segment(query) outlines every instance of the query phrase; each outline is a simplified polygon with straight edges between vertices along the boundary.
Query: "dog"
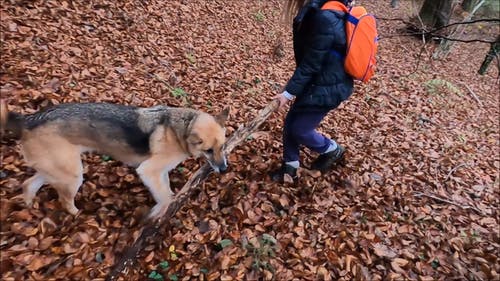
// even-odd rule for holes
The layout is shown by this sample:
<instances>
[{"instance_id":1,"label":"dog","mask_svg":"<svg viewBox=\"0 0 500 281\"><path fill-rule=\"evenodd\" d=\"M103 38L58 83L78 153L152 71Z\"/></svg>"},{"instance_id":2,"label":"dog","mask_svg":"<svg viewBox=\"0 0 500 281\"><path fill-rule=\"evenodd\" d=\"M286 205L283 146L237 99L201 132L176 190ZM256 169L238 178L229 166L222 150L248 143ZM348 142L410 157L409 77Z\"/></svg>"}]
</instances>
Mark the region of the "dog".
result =
<instances>
[{"instance_id":1,"label":"dog","mask_svg":"<svg viewBox=\"0 0 500 281\"><path fill-rule=\"evenodd\" d=\"M56 189L61 205L71 214L76 215L79 211L74 202L74 198L83 181L83 168L80 153L91 151L106 154L126 164L136 168L136 172L157 203L149 212L149 217L156 217L172 202L173 193L170 187L168 173L180 163L190 157L205 157L215 172L224 172L228 167L225 153L223 149L226 138L224 125L230 110L226 108L216 116L190 108L170 107L161 105L148 108L106 103L68 103L56 105L32 114L26 115L8 111L6 102L2 101L0 108L0 121L2 136L7 131L10 137L20 141L22 154L28 165L36 170L35 175L23 182L23 195L25 203L30 206L38 190L45 184L49 184Z\"/></svg>"}]
</instances>

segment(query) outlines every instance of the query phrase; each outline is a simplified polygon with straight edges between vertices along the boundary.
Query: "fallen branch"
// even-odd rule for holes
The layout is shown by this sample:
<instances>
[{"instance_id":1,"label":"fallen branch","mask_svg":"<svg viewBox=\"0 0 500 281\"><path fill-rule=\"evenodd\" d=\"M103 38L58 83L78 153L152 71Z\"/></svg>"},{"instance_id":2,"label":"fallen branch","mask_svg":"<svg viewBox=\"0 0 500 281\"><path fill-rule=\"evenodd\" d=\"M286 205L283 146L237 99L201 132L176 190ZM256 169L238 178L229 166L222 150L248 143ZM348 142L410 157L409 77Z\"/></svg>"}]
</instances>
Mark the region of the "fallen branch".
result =
<instances>
[{"instance_id":1,"label":"fallen branch","mask_svg":"<svg viewBox=\"0 0 500 281\"><path fill-rule=\"evenodd\" d=\"M464 85L467 89L471 95L476 101L479 105L481 107L483 107L483 105L481 101L480 101L478 97L473 91L467 84L464 84Z\"/></svg>"},{"instance_id":2,"label":"fallen branch","mask_svg":"<svg viewBox=\"0 0 500 281\"><path fill-rule=\"evenodd\" d=\"M463 163L459 165L450 170L450 171L447 176L446 175L445 181L447 181L455 171L464 166L468 166L468 164L467 163Z\"/></svg>"},{"instance_id":3,"label":"fallen branch","mask_svg":"<svg viewBox=\"0 0 500 281\"><path fill-rule=\"evenodd\" d=\"M170 220L185 203L195 189L196 186L206 179L212 170L209 164L205 164L196 172L192 176L175 196L173 202L169 205L167 209L160 211L163 213L155 220L150 220L146 221L140 231L138 237L132 245L124 250L122 255L112 267L106 279L107 280L115 280L126 267L130 267L134 265L137 259L139 253L146 241L155 237L158 233L160 229L164 229L169 226ZM224 152L228 154L251 134L256 131L261 124L277 109L279 104L277 100L274 100L260 111L256 118L246 124L246 126L238 128L227 141L225 145Z\"/></svg>"},{"instance_id":4,"label":"fallen branch","mask_svg":"<svg viewBox=\"0 0 500 281\"><path fill-rule=\"evenodd\" d=\"M379 93L388 97L397 103L402 104L402 101L394 97L388 93L384 91L382 91Z\"/></svg>"},{"instance_id":5,"label":"fallen branch","mask_svg":"<svg viewBox=\"0 0 500 281\"><path fill-rule=\"evenodd\" d=\"M470 209L475 211L480 214L484 215L484 213L482 211L475 207L468 205L461 204L456 202L445 199L432 194L425 193L421 192L414 192L414 196L418 197L422 197L422 196L434 199L434 200L453 205L461 208L462 209Z\"/></svg>"},{"instance_id":6,"label":"fallen branch","mask_svg":"<svg viewBox=\"0 0 500 281\"><path fill-rule=\"evenodd\" d=\"M436 126L439 126L439 124L427 117L421 114L420 114L418 118L418 120L424 123L429 123Z\"/></svg>"}]
</instances>

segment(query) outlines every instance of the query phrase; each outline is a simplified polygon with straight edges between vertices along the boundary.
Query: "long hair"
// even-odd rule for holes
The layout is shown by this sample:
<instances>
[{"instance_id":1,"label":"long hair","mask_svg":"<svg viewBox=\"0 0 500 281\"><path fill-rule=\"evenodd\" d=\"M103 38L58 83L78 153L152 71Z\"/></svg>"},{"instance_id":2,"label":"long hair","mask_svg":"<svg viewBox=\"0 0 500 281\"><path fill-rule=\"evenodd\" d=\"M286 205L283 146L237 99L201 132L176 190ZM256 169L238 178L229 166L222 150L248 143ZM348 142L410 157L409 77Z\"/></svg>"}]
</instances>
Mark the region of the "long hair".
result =
<instances>
[{"instance_id":1,"label":"long hair","mask_svg":"<svg viewBox=\"0 0 500 281\"><path fill-rule=\"evenodd\" d=\"M287 0L285 5L283 9L283 16L284 20L288 23L292 22L298 11L310 1L311 0Z\"/></svg>"}]
</instances>

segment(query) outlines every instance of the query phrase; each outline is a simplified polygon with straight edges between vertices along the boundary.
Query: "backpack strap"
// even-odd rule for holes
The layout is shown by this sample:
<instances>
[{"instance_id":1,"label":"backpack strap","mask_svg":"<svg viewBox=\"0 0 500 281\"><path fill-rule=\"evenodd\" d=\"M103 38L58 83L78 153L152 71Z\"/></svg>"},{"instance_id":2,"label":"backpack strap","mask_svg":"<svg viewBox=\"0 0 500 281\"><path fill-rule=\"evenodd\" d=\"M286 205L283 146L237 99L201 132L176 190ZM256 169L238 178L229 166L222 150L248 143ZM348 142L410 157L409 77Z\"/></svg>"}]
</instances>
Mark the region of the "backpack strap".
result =
<instances>
[{"instance_id":1,"label":"backpack strap","mask_svg":"<svg viewBox=\"0 0 500 281\"><path fill-rule=\"evenodd\" d=\"M355 17L351 14L352 7L351 6L346 14L346 15L345 19L351 23L355 25L357 25L359 21L359 19Z\"/></svg>"}]
</instances>

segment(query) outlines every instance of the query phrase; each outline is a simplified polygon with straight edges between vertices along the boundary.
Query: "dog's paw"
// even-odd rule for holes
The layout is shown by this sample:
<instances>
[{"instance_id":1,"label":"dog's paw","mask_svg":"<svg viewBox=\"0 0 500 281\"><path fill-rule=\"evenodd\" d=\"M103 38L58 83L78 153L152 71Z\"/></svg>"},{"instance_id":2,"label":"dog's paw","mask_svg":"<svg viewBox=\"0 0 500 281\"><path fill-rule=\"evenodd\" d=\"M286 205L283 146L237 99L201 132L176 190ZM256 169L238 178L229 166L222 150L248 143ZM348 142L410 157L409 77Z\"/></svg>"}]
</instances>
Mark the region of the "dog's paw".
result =
<instances>
[{"instance_id":1,"label":"dog's paw","mask_svg":"<svg viewBox=\"0 0 500 281\"><path fill-rule=\"evenodd\" d=\"M79 213L79 209L74 206L70 206L72 207L68 207L68 209L67 209L70 214L74 216L75 216Z\"/></svg>"},{"instance_id":2,"label":"dog's paw","mask_svg":"<svg viewBox=\"0 0 500 281\"><path fill-rule=\"evenodd\" d=\"M23 200L25 204L28 208L32 208L33 204L33 197L23 196Z\"/></svg>"},{"instance_id":3,"label":"dog's paw","mask_svg":"<svg viewBox=\"0 0 500 281\"><path fill-rule=\"evenodd\" d=\"M165 215L169 205L169 203L165 204L165 203L162 204L158 203L152 208L148 215L148 219L157 219L164 215Z\"/></svg>"}]
</instances>

